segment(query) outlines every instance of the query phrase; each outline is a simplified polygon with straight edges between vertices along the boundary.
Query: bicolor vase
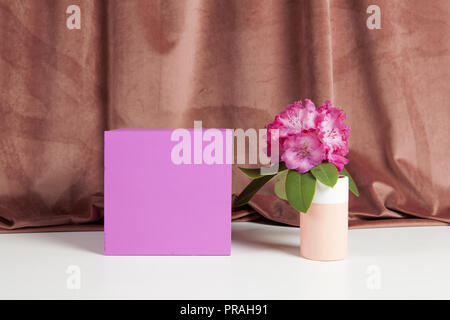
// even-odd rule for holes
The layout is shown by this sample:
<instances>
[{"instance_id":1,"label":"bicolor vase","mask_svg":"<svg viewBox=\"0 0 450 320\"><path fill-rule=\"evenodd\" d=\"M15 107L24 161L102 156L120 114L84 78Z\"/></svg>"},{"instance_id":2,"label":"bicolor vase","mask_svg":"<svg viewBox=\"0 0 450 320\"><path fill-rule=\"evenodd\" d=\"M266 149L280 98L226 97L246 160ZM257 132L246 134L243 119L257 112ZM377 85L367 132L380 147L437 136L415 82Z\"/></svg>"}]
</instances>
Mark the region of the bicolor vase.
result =
<instances>
[{"instance_id":1,"label":"bicolor vase","mask_svg":"<svg viewBox=\"0 0 450 320\"><path fill-rule=\"evenodd\" d=\"M317 180L315 194L311 206L306 213L300 213L300 255L305 258L312 260L323 261L332 261L345 259L347 254L348 232L348 206L349 190L348 186L349 182L347 176L340 176L334 187L328 187Z\"/></svg>"}]
</instances>

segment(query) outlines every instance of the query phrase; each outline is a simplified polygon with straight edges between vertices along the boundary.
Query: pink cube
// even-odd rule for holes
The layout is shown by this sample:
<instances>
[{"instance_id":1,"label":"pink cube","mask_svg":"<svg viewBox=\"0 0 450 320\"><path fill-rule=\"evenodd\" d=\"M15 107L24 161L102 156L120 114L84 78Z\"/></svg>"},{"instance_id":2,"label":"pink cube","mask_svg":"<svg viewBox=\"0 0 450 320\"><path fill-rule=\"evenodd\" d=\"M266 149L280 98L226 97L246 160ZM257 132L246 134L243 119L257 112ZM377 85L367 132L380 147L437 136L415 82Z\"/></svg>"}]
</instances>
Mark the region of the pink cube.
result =
<instances>
[{"instance_id":1,"label":"pink cube","mask_svg":"<svg viewBox=\"0 0 450 320\"><path fill-rule=\"evenodd\" d=\"M105 168L104 187L105 191L104 214L105 218L104 249L105 255L229 255L231 250L231 164L226 161L217 161L212 164L206 164L203 158L199 160L210 141L200 146L194 140L194 129L180 129L192 137L191 141L185 145L189 148L179 153L180 142L174 140L173 129L120 129L105 132ZM190 154L193 160L180 163L173 159L173 154L182 156L186 160ZM216 133L221 133L224 142L231 131L227 129L214 129ZM216 145L224 151L216 153L225 155L229 146L226 142Z\"/></svg>"}]
</instances>

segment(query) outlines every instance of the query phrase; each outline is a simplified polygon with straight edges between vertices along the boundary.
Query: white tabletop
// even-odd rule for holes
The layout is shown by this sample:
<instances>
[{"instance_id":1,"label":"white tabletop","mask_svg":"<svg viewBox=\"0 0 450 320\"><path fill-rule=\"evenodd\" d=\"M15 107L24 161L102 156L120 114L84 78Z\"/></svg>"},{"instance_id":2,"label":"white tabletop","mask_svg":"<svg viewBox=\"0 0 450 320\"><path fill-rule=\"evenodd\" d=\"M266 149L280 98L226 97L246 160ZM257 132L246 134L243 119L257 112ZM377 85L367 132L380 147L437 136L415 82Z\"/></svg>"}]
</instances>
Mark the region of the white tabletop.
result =
<instances>
[{"instance_id":1,"label":"white tabletop","mask_svg":"<svg viewBox=\"0 0 450 320\"><path fill-rule=\"evenodd\" d=\"M349 230L349 255L347 260L338 262L314 262L299 257L299 228L276 226L253 223L233 223L232 255L228 257L157 257L153 256L127 257L103 257L103 232L75 232L20 234L0 234L0 298L25 298L92 299L96 298L171 299L297 299L354 298L358 299L423 298L450 298L450 227L422 227Z\"/></svg>"}]
</instances>

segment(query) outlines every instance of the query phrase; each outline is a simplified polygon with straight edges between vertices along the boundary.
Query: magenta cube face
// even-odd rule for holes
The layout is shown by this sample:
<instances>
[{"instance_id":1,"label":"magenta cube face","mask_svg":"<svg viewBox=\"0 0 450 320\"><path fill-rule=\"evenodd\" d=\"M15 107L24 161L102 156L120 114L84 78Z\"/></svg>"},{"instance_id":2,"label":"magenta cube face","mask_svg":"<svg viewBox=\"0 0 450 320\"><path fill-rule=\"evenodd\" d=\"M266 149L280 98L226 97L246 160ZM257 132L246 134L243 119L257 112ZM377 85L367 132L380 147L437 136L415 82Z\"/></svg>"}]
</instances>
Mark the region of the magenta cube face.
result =
<instances>
[{"instance_id":1,"label":"magenta cube face","mask_svg":"<svg viewBox=\"0 0 450 320\"><path fill-rule=\"evenodd\" d=\"M185 138L188 133L192 140L184 145L185 149L180 152L179 140L174 141L173 129L119 129L105 132L105 165L104 188L105 192L104 215L104 255L229 255L231 250L231 165L225 161L227 144L226 137L232 130L226 129L215 129L223 138L223 143L216 144L223 150L223 164L217 161L212 164L205 163L201 157L210 140L201 146L194 141L194 129L185 129ZM179 164L180 155L185 161Z\"/></svg>"}]
</instances>

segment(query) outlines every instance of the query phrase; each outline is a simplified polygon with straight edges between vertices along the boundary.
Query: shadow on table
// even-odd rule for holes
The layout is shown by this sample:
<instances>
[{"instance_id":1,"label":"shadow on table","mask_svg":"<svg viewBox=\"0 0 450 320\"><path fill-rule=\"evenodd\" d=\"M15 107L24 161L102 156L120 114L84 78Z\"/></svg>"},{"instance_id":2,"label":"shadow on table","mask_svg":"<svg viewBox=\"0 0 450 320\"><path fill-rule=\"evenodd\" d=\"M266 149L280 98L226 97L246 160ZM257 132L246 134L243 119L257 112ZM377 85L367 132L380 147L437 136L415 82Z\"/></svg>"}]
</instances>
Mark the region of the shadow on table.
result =
<instances>
[{"instance_id":1,"label":"shadow on table","mask_svg":"<svg viewBox=\"0 0 450 320\"><path fill-rule=\"evenodd\" d=\"M104 250L103 232L84 231L80 232L54 232L42 233L39 239L48 242L57 243L65 247L70 247L70 248L89 252L102 255Z\"/></svg>"},{"instance_id":2,"label":"shadow on table","mask_svg":"<svg viewBox=\"0 0 450 320\"><path fill-rule=\"evenodd\" d=\"M266 228L261 229L257 228L246 229L246 228L239 229L235 228L232 229L232 242L237 244L254 248L273 250L279 252L283 252L290 255L299 256L299 244L286 243L286 239L292 239L292 231L295 231L295 234L298 234L298 228L286 227L287 233L280 232L278 228L274 228L273 231Z\"/></svg>"}]
</instances>

